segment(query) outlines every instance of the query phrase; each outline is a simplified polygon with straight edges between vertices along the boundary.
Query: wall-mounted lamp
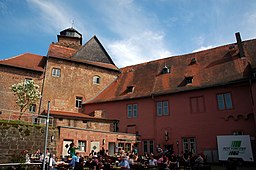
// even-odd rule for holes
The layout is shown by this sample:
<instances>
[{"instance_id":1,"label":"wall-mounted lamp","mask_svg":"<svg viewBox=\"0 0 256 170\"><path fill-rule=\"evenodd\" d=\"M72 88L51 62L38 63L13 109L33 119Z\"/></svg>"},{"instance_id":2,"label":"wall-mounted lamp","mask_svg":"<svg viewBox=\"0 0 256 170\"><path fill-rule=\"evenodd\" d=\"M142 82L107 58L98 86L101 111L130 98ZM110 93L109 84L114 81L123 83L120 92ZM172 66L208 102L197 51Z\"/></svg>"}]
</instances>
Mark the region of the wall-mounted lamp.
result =
<instances>
[{"instance_id":1,"label":"wall-mounted lamp","mask_svg":"<svg viewBox=\"0 0 256 170\"><path fill-rule=\"evenodd\" d=\"M104 138L102 142L103 144L104 145L106 141L105 140Z\"/></svg>"},{"instance_id":2,"label":"wall-mounted lamp","mask_svg":"<svg viewBox=\"0 0 256 170\"><path fill-rule=\"evenodd\" d=\"M51 137L51 142L53 142L55 138L55 136L53 134Z\"/></svg>"},{"instance_id":3,"label":"wall-mounted lamp","mask_svg":"<svg viewBox=\"0 0 256 170\"><path fill-rule=\"evenodd\" d=\"M168 132L169 131L165 130L165 141L168 141L169 139Z\"/></svg>"}]
</instances>

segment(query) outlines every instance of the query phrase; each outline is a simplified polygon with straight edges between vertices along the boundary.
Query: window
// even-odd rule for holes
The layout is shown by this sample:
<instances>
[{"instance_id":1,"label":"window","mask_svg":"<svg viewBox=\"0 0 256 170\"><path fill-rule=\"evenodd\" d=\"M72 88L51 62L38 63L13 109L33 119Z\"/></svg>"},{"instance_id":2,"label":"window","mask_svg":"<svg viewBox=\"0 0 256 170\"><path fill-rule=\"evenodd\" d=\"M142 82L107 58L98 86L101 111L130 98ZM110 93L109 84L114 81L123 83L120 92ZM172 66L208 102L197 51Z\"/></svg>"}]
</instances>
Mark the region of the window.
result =
<instances>
[{"instance_id":1,"label":"window","mask_svg":"<svg viewBox=\"0 0 256 170\"><path fill-rule=\"evenodd\" d=\"M100 84L100 79L102 79L98 76L94 76L93 79L93 84Z\"/></svg>"},{"instance_id":2,"label":"window","mask_svg":"<svg viewBox=\"0 0 256 170\"><path fill-rule=\"evenodd\" d=\"M187 84L192 84L193 80L193 79L192 75L191 77L185 77L186 83Z\"/></svg>"},{"instance_id":3,"label":"window","mask_svg":"<svg viewBox=\"0 0 256 170\"><path fill-rule=\"evenodd\" d=\"M124 143L118 143L118 148L121 148L121 150L124 150Z\"/></svg>"},{"instance_id":4,"label":"window","mask_svg":"<svg viewBox=\"0 0 256 170\"><path fill-rule=\"evenodd\" d=\"M205 112L205 108L204 97L202 96L198 96L200 97L191 97L190 99L190 103L191 113L200 113Z\"/></svg>"},{"instance_id":5,"label":"window","mask_svg":"<svg viewBox=\"0 0 256 170\"><path fill-rule=\"evenodd\" d=\"M36 112L36 104L32 104L31 106L30 104L29 111L29 112L33 112L32 113Z\"/></svg>"},{"instance_id":6,"label":"window","mask_svg":"<svg viewBox=\"0 0 256 170\"><path fill-rule=\"evenodd\" d=\"M148 146L147 145L148 141L144 141L143 144L144 148L143 146L144 150L144 153L147 153L148 151Z\"/></svg>"},{"instance_id":7,"label":"window","mask_svg":"<svg viewBox=\"0 0 256 170\"><path fill-rule=\"evenodd\" d=\"M25 83L29 81L33 81L32 80L31 78L25 78Z\"/></svg>"},{"instance_id":8,"label":"window","mask_svg":"<svg viewBox=\"0 0 256 170\"><path fill-rule=\"evenodd\" d=\"M53 68L52 71L52 76L55 77L60 77L60 72L62 71L58 68Z\"/></svg>"},{"instance_id":9,"label":"window","mask_svg":"<svg viewBox=\"0 0 256 170\"><path fill-rule=\"evenodd\" d=\"M168 101L159 101L161 102L157 102L157 116L159 116L168 115L169 113Z\"/></svg>"},{"instance_id":10,"label":"window","mask_svg":"<svg viewBox=\"0 0 256 170\"><path fill-rule=\"evenodd\" d=\"M127 91L126 89L127 93L133 93L134 89L134 86L127 86Z\"/></svg>"},{"instance_id":11,"label":"window","mask_svg":"<svg viewBox=\"0 0 256 170\"><path fill-rule=\"evenodd\" d=\"M231 93L223 93L221 94L217 94L218 109L221 110L226 110L231 109L233 108L231 96Z\"/></svg>"},{"instance_id":12,"label":"window","mask_svg":"<svg viewBox=\"0 0 256 170\"><path fill-rule=\"evenodd\" d=\"M130 118L134 117L134 118L138 116L138 105L136 104L130 104L128 105L127 106L127 117Z\"/></svg>"},{"instance_id":13,"label":"window","mask_svg":"<svg viewBox=\"0 0 256 170\"><path fill-rule=\"evenodd\" d=\"M196 153L196 142L195 138L183 138L182 141L183 146L183 150L184 154L186 152L190 153L188 152Z\"/></svg>"},{"instance_id":14,"label":"window","mask_svg":"<svg viewBox=\"0 0 256 170\"><path fill-rule=\"evenodd\" d=\"M86 141L80 141L79 139L78 144L78 150L81 151L85 151L86 153Z\"/></svg>"},{"instance_id":15,"label":"window","mask_svg":"<svg viewBox=\"0 0 256 170\"><path fill-rule=\"evenodd\" d=\"M84 98L80 97L76 97L76 106L77 108L81 108L82 106L82 99Z\"/></svg>"},{"instance_id":16,"label":"window","mask_svg":"<svg viewBox=\"0 0 256 170\"><path fill-rule=\"evenodd\" d=\"M192 58L190 64L191 65L196 63L197 62L196 58Z\"/></svg>"},{"instance_id":17,"label":"window","mask_svg":"<svg viewBox=\"0 0 256 170\"><path fill-rule=\"evenodd\" d=\"M162 70L161 74L165 74L170 73L170 69L165 65Z\"/></svg>"},{"instance_id":18,"label":"window","mask_svg":"<svg viewBox=\"0 0 256 170\"><path fill-rule=\"evenodd\" d=\"M154 142L151 140L146 140L144 141L143 142L143 153L153 153L154 151Z\"/></svg>"},{"instance_id":19,"label":"window","mask_svg":"<svg viewBox=\"0 0 256 170\"><path fill-rule=\"evenodd\" d=\"M131 143L126 143L125 146L125 150L127 153L131 152Z\"/></svg>"}]
</instances>

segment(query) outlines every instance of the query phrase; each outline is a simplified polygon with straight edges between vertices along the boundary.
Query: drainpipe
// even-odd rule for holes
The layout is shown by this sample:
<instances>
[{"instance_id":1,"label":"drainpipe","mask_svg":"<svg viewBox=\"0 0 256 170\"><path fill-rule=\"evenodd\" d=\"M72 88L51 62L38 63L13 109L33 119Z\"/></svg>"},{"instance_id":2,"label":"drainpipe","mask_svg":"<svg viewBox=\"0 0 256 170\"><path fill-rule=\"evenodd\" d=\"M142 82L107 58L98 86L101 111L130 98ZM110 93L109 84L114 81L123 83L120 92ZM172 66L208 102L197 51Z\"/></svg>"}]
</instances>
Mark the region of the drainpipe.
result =
<instances>
[{"instance_id":1,"label":"drainpipe","mask_svg":"<svg viewBox=\"0 0 256 170\"><path fill-rule=\"evenodd\" d=\"M252 91L253 93L252 86L252 79L249 79L249 89L251 102L252 108L253 113L254 117L256 116L255 111L254 99L253 95ZM254 120L255 122L255 127L256 125L256 119Z\"/></svg>"},{"instance_id":2,"label":"drainpipe","mask_svg":"<svg viewBox=\"0 0 256 170\"><path fill-rule=\"evenodd\" d=\"M46 72L48 64L48 61L49 57L47 57L47 58L44 70L44 74L43 77L44 75L43 80L41 91L41 95L39 104L38 115L39 115L41 111L42 101L43 95L44 87L46 76Z\"/></svg>"},{"instance_id":3,"label":"drainpipe","mask_svg":"<svg viewBox=\"0 0 256 170\"><path fill-rule=\"evenodd\" d=\"M156 129L157 125L157 117L155 112L156 110L155 106L156 107L154 94L151 94L151 97L154 103L153 106L153 111L154 109L153 114L153 121L154 135L155 142L154 143L155 146L154 147L154 151L155 149L156 148L158 148L156 146L160 145L159 144L157 138L157 127Z\"/></svg>"}]
</instances>

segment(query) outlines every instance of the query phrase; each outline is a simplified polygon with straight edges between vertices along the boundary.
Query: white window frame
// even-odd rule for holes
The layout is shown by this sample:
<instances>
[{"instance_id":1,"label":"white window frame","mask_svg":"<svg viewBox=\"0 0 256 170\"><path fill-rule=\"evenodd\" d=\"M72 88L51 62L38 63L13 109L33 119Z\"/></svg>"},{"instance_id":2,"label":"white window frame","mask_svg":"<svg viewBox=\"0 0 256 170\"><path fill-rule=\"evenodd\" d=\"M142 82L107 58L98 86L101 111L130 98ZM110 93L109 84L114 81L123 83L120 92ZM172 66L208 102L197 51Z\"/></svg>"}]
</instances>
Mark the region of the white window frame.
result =
<instances>
[{"instance_id":1,"label":"white window frame","mask_svg":"<svg viewBox=\"0 0 256 170\"><path fill-rule=\"evenodd\" d=\"M82 140L78 140L78 149L79 151L83 151L86 152L86 141Z\"/></svg>"},{"instance_id":2,"label":"white window frame","mask_svg":"<svg viewBox=\"0 0 256 170\"><path fill-rule=\"evenodd\" d=\"M76 104L75 102L76 106L75 104L76 108L82 108L82 105L83 97L76 96Z\"/></svg>"},{"instance_id":3,"label":"white window frame","mask_svg":"<svg viewBox=\"0 0 256 170\"><path fill-rule=\"evenodd\" d=\"M59 68L53 68L52 71L52 76L55 77L60 77L61 73L61 69Z\"/></svg>"},{"instance_id":4,"label":"white window frame","mask_svg":"<svg viewBox=\"0 0 256 170\"><path fill-rule=\"evenodd\" d=\"M94 76L93 77L93 84L100 84L101 82L101 77L97 75L96 75Z\"/></svg>"}]
</instances>

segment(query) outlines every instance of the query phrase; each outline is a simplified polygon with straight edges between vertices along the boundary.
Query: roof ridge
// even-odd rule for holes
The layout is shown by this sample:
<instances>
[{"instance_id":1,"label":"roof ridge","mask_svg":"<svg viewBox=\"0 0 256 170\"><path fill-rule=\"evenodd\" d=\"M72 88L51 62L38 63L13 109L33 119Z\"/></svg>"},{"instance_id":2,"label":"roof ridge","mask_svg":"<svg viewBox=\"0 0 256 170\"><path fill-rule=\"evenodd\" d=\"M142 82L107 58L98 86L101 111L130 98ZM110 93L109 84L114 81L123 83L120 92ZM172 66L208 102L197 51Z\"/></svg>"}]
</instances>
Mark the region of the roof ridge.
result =
<instances>
[{"instance_id":1,"label":"roof ridge","mask_svg":"<svg viewBox=\"0 0 256 170\"><path fill-rule=\"evenodd\" d=\"M150 63L155 62L157 62L165 60L171 58L182 57L186 57L192 55L196 55L207 51L207 52L218 49L219 48L223 48L231 45L235 45L237 43L231 43L224 45L216 46L212 48L206 49L199 51L194 52L185 54L176 55L163 58L161 58L145 62L132 65L126 66L122 68L119 69L122 69L132 67L141 65ZM243 42L252 41L250 40L245 40L247 41L243 41Z\"/></svg>"},{"instance_id":2,"label":"roof ridge","mask_svg":"<svg viewBox=\"0 0 256 170\"><path fill-rule=\"evenodd\" d=\"M24 55L32 55L41 57L45 57L44 56L36 54L30 53L31 52L27 52L14 56L7 58L6 58L2 60L0 60L1 61L6 61L20 57Z\"/></svg>"}]
</instances>

